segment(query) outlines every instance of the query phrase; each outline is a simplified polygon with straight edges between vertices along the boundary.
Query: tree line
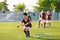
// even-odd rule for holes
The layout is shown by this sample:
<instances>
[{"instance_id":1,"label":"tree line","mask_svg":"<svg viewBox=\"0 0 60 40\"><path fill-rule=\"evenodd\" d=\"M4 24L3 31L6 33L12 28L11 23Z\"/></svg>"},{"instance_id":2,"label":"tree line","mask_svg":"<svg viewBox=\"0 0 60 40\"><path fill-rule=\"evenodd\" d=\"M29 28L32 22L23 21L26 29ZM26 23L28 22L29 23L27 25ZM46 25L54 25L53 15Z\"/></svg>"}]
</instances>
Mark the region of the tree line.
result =
<instances>
[{"instance_id":1,"label":"tree line","mask_svg":"<svg viewBox=\"0 0 60 40\"><path fill-rule=\"evenodd\" d=\"M52 11L59 12L60 12L60 0L38 0L36 4L38 5L34 6L33 5L34 11L42 11L40 10L48 11L48 10L52 12ZM13 5L14 9L14 11L24 11L26 7L27 6L23 3L20 3L16 5ZM2 1L4 2L0 2L0 11L5 10L5 11L9 11L8 7L6 7L10 4L5 3L8 1L6 0Z\"/></svg>"}]
</instances>

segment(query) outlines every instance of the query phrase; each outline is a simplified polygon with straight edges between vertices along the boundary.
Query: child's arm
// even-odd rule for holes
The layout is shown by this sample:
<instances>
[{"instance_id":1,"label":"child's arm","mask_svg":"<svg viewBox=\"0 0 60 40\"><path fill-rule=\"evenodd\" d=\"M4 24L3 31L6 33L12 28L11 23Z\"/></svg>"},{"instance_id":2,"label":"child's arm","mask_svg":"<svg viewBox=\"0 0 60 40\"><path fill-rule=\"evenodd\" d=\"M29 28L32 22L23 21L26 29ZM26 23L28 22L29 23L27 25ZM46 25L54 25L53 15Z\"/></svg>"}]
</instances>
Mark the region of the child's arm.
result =
<instances>
[{"instance_id":1,"label":"child's arm","mask_svg":"<svg viewBox=\"0 0 60 40\"><path fill-rule=\"evenodd\" d=\"M22 26L23 23L19 23L17 27L18 29L21 25Z\"/></svg>"},{"instance_id":2,"label":"child's arm","mask_svg":"<svg viewBox=\"0 0 60 40\"><path fill-rule=\"evenodd\" d=\"M25 26L29 24L31 23L29 22L25 24L23 25Z\"/></svg>"}]
</instances>

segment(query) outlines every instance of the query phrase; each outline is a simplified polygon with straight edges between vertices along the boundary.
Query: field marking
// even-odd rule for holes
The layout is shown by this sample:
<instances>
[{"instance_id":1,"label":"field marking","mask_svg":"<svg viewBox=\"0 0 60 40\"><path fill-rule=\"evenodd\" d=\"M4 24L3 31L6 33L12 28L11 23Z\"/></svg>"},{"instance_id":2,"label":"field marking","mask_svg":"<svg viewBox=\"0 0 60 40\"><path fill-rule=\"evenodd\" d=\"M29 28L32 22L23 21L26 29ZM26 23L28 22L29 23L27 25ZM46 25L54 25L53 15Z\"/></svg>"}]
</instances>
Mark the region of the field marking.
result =
<instances>
[{"instance_id":1,"label":"field marking","mask_svg":"<svg viewBox=\"0 0 60 40\"><path fill-rule=\"evenodd\" d=\"M47 33L43 33L46 34L51 35L51 36L55 34Z\"/></svg>"}]
</instances>

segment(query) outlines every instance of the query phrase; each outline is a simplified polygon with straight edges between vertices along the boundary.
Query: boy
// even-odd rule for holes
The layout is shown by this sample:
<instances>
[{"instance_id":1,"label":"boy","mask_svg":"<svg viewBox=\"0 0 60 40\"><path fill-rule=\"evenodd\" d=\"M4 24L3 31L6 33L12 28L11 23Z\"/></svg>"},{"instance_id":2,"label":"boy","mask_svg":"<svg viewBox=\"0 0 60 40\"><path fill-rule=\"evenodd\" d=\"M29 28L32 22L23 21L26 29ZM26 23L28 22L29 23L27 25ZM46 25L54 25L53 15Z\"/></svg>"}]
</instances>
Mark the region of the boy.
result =
<instances>
[{"instance_id":1,"label":"boy","mask_svg":"<svg viewBox=\"0 0 60 40\"><path fill-rule=\"evenodd\" d=\"M39 17L38 27L39 29L41 25L42 27L43 22L42 21L42 15L43 11L41 11L41 14L40 12Z\"/></svg>"},{"instance_id":2,"label":"boy","mask_svg":"<svg viewBox=\"0 0 60 40\"><path fill-rule=\"evenodd\" d=\"M46 27L46 13L44 11L42 14L42 19L44 27L45 29Z\"/></svg>"},{"instance_id":3,"label":"boy","mask_svg":"<svg viewBox=\"0 0 60 40\"><path fill-rule=\"evenodd\" d=\"M45 29L46 27L46 13L42 10L41 14L39 16L39 22L38 27L42 25L42 23Z\"/></svg>"},{"instance_id":4,"label":"boy","mask_svg":"<svg viewBox=\"0 0 60 40\"><path fill-rule=\"evenodd\" d=\"M21 24L20 24L16 27L19 28L19 26L24 26L24 32L26 35L26 37L30 37L30 31L29 30L32 26L32 24L31 24L29 19L26 12L25 14L24 12L23 17Z\"/></svg>"},{"instance_id":5,"label":"boy","mask_svg":"<svg viewBox=\"0 0 60 40\"><path fill-rule=\"evenodd\" d=\"M51 18L52 14L48 11L46 17L47 22L47 26L51 26Z\"/></svg>"}]
</instances>

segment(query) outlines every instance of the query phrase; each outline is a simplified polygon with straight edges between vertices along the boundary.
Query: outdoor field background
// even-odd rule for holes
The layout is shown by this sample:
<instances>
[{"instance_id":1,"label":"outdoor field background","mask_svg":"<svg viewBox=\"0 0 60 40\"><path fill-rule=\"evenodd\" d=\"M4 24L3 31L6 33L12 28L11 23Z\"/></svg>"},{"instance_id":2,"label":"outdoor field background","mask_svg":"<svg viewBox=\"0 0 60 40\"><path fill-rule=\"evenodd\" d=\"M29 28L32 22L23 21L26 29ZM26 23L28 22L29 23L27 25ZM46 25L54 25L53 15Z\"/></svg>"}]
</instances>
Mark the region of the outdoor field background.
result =
<instances>
[{"instance_id":1,"label":"outdoor field background","mask_svg":"<svg viewBox=\"0 0 60 40\"><path fill-rule=\"evenodd\" d=\"M0 22L0 40L60 40L60 21L56 20L58 21L54 21L50 22L52 23L51 27L47 28L42 28L44 27L38 28L37 27L37 23L39 22L35 21L33 22L32 20L32 28L30 29L31 37L30 38L26 38L24 32L23 31L23 27L17 28L16 26L20 23L18 22ZM45 37L41 36L43 37L36 37L32 35L38 34L42 34L46 33L55 34L53 36Z\"/></svg>"}]
</instances>

